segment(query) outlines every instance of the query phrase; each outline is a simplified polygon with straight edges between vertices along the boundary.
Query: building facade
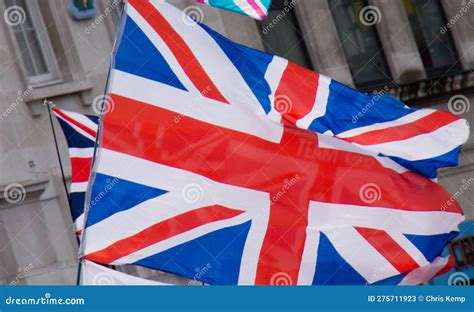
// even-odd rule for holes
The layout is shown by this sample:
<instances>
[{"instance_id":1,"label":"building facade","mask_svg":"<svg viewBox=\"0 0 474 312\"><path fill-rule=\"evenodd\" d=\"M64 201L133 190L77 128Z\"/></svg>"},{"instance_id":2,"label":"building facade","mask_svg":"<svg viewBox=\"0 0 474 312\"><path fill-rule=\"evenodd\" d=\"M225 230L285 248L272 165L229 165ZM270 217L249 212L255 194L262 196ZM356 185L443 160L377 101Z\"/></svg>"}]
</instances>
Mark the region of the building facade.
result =
<instances>
[{"instance_id":1,"label":"building facade","mask_svg":"<svg viewBox=\"0 0 474 312\"><path fill-rule=\"evenodd\" d=\"M121 0L0 0L0 11L4 13L0 24L0 284L75 284L77 272L77 244L73 231L48 114L42 103L46 97L60 108L95 115L102 101L121 4ZM249 18L197 4L192 0L173 0L172 3L234 41L281 56L363 91L388 93L401 99L411 106L450 110L471 122L474 117L474 72L474 0L274 0L269 16L265 21L257 22ZM439 181L461 204L468 220L474 220L474 140L470 139L461 152L459 167L442 170ZM129 273L176 283L187 281L141 268L121 268ZM66 143L56 123L59 135L60 155L63 160L66 176L71 177Z\"/></svg>"}]
</instances>

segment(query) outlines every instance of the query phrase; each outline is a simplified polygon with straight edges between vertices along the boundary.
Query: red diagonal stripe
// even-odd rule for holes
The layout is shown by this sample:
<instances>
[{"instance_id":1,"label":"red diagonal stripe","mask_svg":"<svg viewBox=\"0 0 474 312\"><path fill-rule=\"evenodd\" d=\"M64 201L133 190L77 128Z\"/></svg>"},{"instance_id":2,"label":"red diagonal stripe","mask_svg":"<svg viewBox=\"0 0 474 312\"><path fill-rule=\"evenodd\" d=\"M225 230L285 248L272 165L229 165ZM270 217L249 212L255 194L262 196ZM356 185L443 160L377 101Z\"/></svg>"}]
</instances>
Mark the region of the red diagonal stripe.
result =
<instances>
[{"instance_id":1,"label":"red diagonal stripe","mask_svg":"<svg viewBox=\"0 0 474 312\"><path fill-rule=\"evenodd\" d=\"M193 210L153 225L134 235L116 242L105 248L99 251L86 255L85 258L92 261L107 264L135 252L154 244L206 224L213 222L229 219L238 216L244 212L232 209L218 205L214 205Z\"/></svg>"},{"instance_id":2,"label":"red diagonal stripe","mask_svg":"<svg viewBox=\"0 0 474 312\"><path fill-rule=\"evenodd\" d=\"M95 138L96 136L96 131L95 131L92 129L73 119L67 115L62 112L61 110L57 109L53 109L54 113L56 114L69 123L70 123L76 126L92 136L93 137Z\"/></svg>"},{"instance_id":3,"label":"red diagonal stripe","mask_svg":"<svg viewBox=\"0 0 474 312\"><path fill-rule=\"evenodd\" d=\"M163 16L154 6L147 1L133 0L129 0L129 4L133 6L163 40L171 51L186 74L199 91L205 96L224 103L228 103L224 96L222 95L186 43Z\"/></svg>"},{"instance_id":4,"label":"red diagonal stripe","mask_svg":"<svg viewBox=\"0 0 474 312\"><path fill-rule=\"evenodd\" d=\"M459 118L449 112L437 111L429 115L404 125L390 127L385 129L375 130L352 137L344 138L344 140L364 145L370 145L396 141L408 139L419 135L432 132L459 119Z\"/></svg>"},{"instance_id":5,"label":"red diagonal stripe","mask_svg":"<svg viewBox=\"0 0 474 312\"><path fill-rule=\"evenodd\" d=\"M306 69L291 62L289 62L284 72L278 87L275 93L275 101L274 105L276 110L282 114L282 122L287 125L296 125L296 121L307 115L312 109L314 105L318 86L319 76L317 73Z\"/></svg>"},{"instance_id":6,"label":"red diagonal stripe","mask_svg":"<svg viewBox=\"0 0 474 312\"><path fill-rule=\"evenodd\" d=\"M404 273L410 271L419 267L415 260L398 244L388 233L382 230L365 228L359 227L354 227L374 248L396 268L400 273Z\"/></svg>"}]
</instances>

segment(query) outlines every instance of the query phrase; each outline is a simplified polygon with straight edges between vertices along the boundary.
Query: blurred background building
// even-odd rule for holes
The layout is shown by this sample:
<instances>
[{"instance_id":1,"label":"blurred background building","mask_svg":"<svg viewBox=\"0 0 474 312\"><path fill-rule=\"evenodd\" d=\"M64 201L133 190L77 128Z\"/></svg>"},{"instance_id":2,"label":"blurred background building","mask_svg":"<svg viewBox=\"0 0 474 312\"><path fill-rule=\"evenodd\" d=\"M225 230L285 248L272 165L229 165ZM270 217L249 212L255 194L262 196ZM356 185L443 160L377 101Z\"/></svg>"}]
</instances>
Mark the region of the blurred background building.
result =
<instances>
[{"instance_id":1,"label":"blurred background building","mask_svg":"<svg viewBox=\"0 0 474 312\"><path fill-rule=\"evenodd\" d=\"M120 0L0 0L0 69L0 284L75 284L77 269L77 244L73 231L46 108L41 103L47 97L61 108L94 115L102 100L117 23L122 5ZM474 118L474 56L474 0L275 0L268 18L262 22L197 4L191 0L172 0L174 4L234 41L284 57L365 92L387 92L414 107L429 107L450 111L472 122ZM458 167L441 171L439 180L463 206L467 220L474 220L474 142L472 138L463 148ZM453 246L461 270L473 262L473 240L467 238ZM61 154L68 178L70 173L66 143L57 124ZM123 269L147 277L158 273L139 268ZM19 190L17 197L5 198L6 190ZM464 231L473 233L472 226L466 224ZM173 278L160 276L161 280Z\"/></svg>"}]
</instances>

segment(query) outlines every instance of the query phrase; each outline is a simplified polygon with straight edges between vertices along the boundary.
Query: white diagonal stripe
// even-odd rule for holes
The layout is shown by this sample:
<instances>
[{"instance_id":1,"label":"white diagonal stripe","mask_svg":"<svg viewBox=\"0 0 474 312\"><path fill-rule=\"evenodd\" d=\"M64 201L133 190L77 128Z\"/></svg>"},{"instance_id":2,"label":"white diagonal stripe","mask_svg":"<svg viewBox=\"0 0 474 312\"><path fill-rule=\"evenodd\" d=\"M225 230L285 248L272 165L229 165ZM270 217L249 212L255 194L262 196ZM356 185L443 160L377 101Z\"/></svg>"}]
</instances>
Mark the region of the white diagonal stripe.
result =
<instances>
[{"instance_id":1,"label":"white diagonal stripe","mask_svg":"<svg viewBox=\"0 0 474 312\"><path fill-rule=\"evenodd\" d=\"M71 158L92 158L94 153L94 148L70 148L68 149L70 157Z\"/></svg>"},{"instance_id":2,"label":"white diagonal stripe","mask_svg":"<svg viewBox=\"0 0 474 312\"><path fill-rule=\"evenodd\" d=\"M118 70L114 70L114 82L110 92L116 94L126 97L162 108L211 124L253 135L272 142L280 143L283 132L283 125L275 123L250 110L246 107L241 105L229 105L207 98L201 97L197 98L189 92L183 91L155 81L123 72Z\"/></svg>"},{"instance_id":3,"label":"white diagonal stripe","mask_svg":"<svg viewBox=\"0 0 474 312\"><path fill-rule=\"evenodd\" d=\"M378 130L386 129L391 127L395 127L407 124L413 122L429 115L437 111L431 109L421 109L419 110L392 121L382 122L373 124L366 126L353 129L340 133L337 136L341 138L347 138L359 135L368 132Z\"/></svg>"},{"instance_id":4,"label":"white diagonal stripe","mask_svg":"<svg viewBox=\"0 0 474 312\"><path fill-rule=\"evenodd\" d=\"M367 228L384 230L388 232L394 232L417 235L432 235L448 233L458 230L458 224L464 220L464 216L460 214L440 211L410 211L379 207L371 207L341 204L326 203L310 201L310 209L315 209L315 216L313 226L321 231L331 230L354 226Z\"/></svg>"},{"instance_id":5,"label":"white diagonal stripe","mask_svg":"<svg viewBox=\"0 0 474 312\"><path fill-rule=\"evenodd\" d=\"M151 2L155 7L164 17L173 28L186 43L209 77L214 84L227 101L232 105L250 106L252 110L258 110L261 114L263 109L255 96L235 66L213 38L198 24L189 25L184 23L180 11L176 9L166 2ZM205 95L206 90L198 90ZM227 83L232 80L231 84Z\"/></svg>"},{"instance_id":6,"label":"white diagonal stripe","mask_svg":"<svg viewBox=\"0 0 474 312\"><path fill-rule=\"evenodd\" d=\"M366 281L373 282L391 277L400 274L392 264L373 248L373 246L352 227L341 227L336 229L329 229L322 231L328 238L336 250L347 263L363 277Z\"/></svg>"},{"instance_id":7,"label":"white diagonal stripe","mask_svg":"<svg viewBox=\"0 0 474 312\"><path fill-rule=\"evenodd\" d=\"M314 105L311 111L305 116L301 119L296 122L296 125L300 128L304 129L308 129L314 120L325 115L330 91L330 87L331 79L323 75L319 75L318 85L317 92Z\"/></svg>"},{"instance_id":8,"label":"white diagonal stripe","mask_svg":"<svg viewBox=\"0 0 474 312\"><path fill-rule=\"evenodd\" d=\"M141 203L128 210L121 211L87 228L86 232L87 240L85 252L87 254L103 249L117 241L133 235L155 224L192 210L213 205L220 205L233 209L249 211L253 214L261 213L271 203L267 193L219 183L187 171L155 163L124 154L108 150L102 149L99 157L104 157L108 161L101 161L97 169L98 172L125 180L168 191L168 193ZM189 185L197 185L202 191L201 197L195 202L186 201L183 191Z\"/></svg>"},{"instance_id":9,"label":"white diagonal stripe","mask_svg":"<svg viewBox=\"0 0 474 312\"><path fill-rule=\"evenodd\" d=\"M360 146L375 152L397 157L412 161L434 158L453 150L466 142L469 137L469 127L466 120L458 120L429 133L418 135L408 139L378 144Z\"/></svg>"}]
</instances>

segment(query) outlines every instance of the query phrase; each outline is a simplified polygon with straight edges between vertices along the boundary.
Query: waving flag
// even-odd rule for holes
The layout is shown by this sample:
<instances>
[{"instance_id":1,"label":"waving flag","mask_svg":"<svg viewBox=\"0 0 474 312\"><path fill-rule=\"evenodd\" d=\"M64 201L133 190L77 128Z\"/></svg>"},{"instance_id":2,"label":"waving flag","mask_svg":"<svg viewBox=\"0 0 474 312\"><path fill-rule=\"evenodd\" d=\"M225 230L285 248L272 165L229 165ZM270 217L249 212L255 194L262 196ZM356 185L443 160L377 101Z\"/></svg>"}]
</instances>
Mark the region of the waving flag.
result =
<instances>
[{"instance_id":1,"label":"waving flag","mask_svg":"<svg viewBox=\"0 0 474 312\"><path fill-rule=\"evenodd\" d=\"M200 3L205 3L212 6L235 12L252 17L256 19L262 20L266 17L271 4L271 0L195 0Z\"/></svg>"},{"instance_id":2,"label":"waving flag","mask_svg":"<svg viewBox=\"0 0 474 312\"><path fill-rule=\"evenodd\" d=\"M80 237L84 221L84 210L85 196L90 174L98 124L98 117L85 115L74 112L53 108L53 112L57 118L61 126L67 141L71 163L71 168L72 174L70 190L71 206L71 214L75 225L76 235Z\"/></svg>"},{"instance_id":3,"label":"waving flag","mask_svg":"<svg viewBox=\"0 0 474 312\"><path fill-rule=\"evenodd\" d=\"M469 137L466 122L448 113L411 109L392 98L362 94L321 75L302 68L283 59L236 44L201 24L184 21L179 11L164 1L129 0L115 57L108 108L101 125L102 136L94 169L89 208L81 254L86 260L106 264L136 264L193 278L212 284L268 285L285 284L361 284L383 282L398 284L413 271L423 272L432 267L445 246L456 234L457 226L464 218L460 207L444 189L432 180L436 168L455 164L460 145Z\"/></svg>"}]
</instances>

